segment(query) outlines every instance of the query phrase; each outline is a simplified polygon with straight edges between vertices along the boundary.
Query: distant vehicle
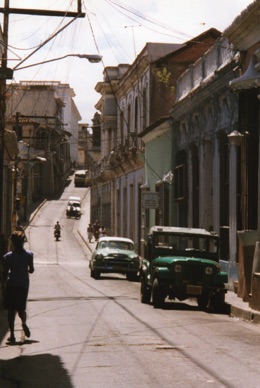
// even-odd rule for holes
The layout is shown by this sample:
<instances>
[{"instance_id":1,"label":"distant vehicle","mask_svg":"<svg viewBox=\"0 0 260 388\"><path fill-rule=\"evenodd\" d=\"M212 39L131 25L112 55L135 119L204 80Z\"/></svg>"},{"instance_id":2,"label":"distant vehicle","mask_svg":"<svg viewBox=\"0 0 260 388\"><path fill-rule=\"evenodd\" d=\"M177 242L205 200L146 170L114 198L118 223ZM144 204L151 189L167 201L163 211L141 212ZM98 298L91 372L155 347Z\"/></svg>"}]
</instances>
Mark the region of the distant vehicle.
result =
<instances>
[{"instance_id":1,"label":"distant vehicle","mask_svg":"<svg viewBox=\"0 0 260 388\"><path fill-rule=\"evenodd\" d=\"M68 200L68 205L69 205L74 202L76 202L80 204L81 206L81 198L78 196L70 196Z\"/></svg>"},{"instance_id":2,"label":"distant vehicle","mask_svg":"<svg viewBox=\"0 0 260 388\"><path fill-rule=\"evenodd\" d=\"M70 218L75 217L73 218L79 219L81 216L81 198L76 196L71 196L69 198L66 210L66 214L67 218Z\"/></svg>"},{"instance_id":3,"label":"distant vehicle","mask_svg":"<svg viewBox=\"0 0 260 388\"><path fill-rule=\"evenodd\" d=\"M141 261L138 254L134 251L134 243L131 239L120 237L109 237L101 237L97 243L96 247L92 254L89 264L90 272L91 277L95 279L99 279L101 273L114 273L125 274L127 279L131 281L137 279L139 274Z\"/></svg>"},{"instance_id":4,"label":"distant vehicle","mask_svg":"<svg viewBox=\"0 0 260 388\"><path fill-rule=\"evenodd\" d=\"M220 254L220 238L215 234L202 229L161 226L155 226L151 228L147 238L145 249L145 258L142 260L142 264L140 276L141 286L140 294L141 302L149 304L152 298L152 303L155 308L162 307L167 296L171 300L178 299L181 301L191 297L197 299L198 306L203 309L210 305L215 308L220 309L224 308L225 294L227 291L226 284L228 281L227 273L222 272L219 264Z\"/></svg>"},{"instance_id":5,"label":"distant vehicle","mask_svg":"<svg viewBox=\"0 0 260 388\"><path fill-rule=\"evenodd\" d=\"M91 185L91 177L90 179L88 170L77 170L74 175L74 186L77 187L90 187Z\"/></svg>"}]
</instances>

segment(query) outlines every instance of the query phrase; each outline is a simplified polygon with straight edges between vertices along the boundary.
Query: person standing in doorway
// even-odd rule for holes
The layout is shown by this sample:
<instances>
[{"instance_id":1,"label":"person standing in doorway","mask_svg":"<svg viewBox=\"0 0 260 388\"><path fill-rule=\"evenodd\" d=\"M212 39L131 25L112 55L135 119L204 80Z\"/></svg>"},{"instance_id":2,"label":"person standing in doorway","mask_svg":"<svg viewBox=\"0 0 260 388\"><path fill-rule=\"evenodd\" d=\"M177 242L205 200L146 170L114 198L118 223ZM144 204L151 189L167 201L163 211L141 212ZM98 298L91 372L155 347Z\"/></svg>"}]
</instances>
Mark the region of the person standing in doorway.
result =
<instances>
[{"instance_id":1,"label":"person standing in doorway","mask_svg":"<svg viewBox=\"0 0 260 388\"><path fill-rule=\"evenodd\" d=\"M22 231L14 231L11 236L11 241L13 246L13 250L5 254L3 258L4 277L6 280L6 285L3 305L8 312L8 321L10 332L10 336L7 340L12 343L15 342L14 328L16 312L17 312L21 320L24 333L26 337L30 338L30 331L26 323L26 306L29 288L29 274L34 273L33 254L30 250L25 250L23 246L24 242L24 236Z\"/></svg>"}]
</instances>

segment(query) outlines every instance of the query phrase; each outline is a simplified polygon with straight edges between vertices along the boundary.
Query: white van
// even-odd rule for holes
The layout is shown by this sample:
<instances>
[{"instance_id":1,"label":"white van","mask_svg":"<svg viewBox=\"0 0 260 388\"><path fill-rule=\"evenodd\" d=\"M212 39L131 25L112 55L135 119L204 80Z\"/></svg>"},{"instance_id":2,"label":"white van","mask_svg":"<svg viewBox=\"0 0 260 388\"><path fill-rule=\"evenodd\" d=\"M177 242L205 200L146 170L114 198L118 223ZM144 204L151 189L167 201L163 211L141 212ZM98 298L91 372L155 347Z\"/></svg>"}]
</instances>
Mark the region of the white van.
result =
<instances>
[{"instance_id":1,"label":"white van","mask_svg":"<svg viewBox=\"0 0 260 388\"><path fill-rule=\"evenodd\" d=\"M74 179L74 186L77 187L90 187L91 185L91 180L89 177L89 171L87 170L79 170L75 172Z\"/></svg>"}]
</instances>

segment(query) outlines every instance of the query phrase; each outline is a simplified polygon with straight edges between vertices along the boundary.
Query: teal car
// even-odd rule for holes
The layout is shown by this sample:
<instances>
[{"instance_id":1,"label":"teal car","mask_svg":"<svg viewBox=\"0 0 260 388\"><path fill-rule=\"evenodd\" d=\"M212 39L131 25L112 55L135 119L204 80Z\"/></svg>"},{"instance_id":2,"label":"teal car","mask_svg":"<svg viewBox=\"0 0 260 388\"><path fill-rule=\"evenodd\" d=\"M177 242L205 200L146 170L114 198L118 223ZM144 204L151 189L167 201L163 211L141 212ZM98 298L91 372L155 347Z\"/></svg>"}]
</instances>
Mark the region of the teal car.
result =
<instances>
[{"instance_id":1,"label":"teal car","mask_svg":"<svg viewBox=\"0 0 260 388\"><path fill-rule=\"evenodd\" d=\"M97 243L96 247L92 254L89 264L90 272L90 276L95 279L99 279L102 273L117 273L126 275L127 280L131 281L137 279L138 277L141 265L141 260L138 254L135 252L134 243L131 239L120 237L109 237L101 237Z\"/></svg>"},{"instance_id":2,"label":"teal car","mask_svg":"<svg viewBox=\"0 0 260 388\"><path fill-rule=\"evenodd\" d=\"M220 256L220 239L216 234L209 232L203 229L156 226L151 228L147 238L145 249L145 257L142 261L140 276L141 285L140 296L142 303L152 303L155 308L162 307L167 297L172 300L177 299L181 301L190 298L196 298L199 307L204 309L210 305L216 308L222 308L225 302L226 284L228 281L227 273L221 271L219 262Z\"/></svg>"}]
</instances>

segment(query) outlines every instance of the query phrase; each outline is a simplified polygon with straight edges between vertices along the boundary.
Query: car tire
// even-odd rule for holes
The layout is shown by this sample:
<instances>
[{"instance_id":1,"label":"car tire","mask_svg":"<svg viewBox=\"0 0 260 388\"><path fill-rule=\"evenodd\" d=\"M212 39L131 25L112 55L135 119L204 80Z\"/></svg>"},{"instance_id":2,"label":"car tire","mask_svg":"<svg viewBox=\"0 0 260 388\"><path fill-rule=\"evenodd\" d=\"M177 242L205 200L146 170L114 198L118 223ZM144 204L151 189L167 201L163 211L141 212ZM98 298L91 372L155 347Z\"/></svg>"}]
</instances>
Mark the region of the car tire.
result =
<instances>
[{"instance_id":1,"label":"car tire","mask_svg":"<svg viewBox=\"0 0 260 388\"><path fill-rule=\"evenodd\" d=\"M100 279L100 272L99 272L95 270L93 270L93 278L96 280Z\"/></svg>"},{"instance_id":2,"label":"car tire","mask_svg":"<svg viewBox=\"0 0 260 388\"><path fill-rule=\"evenodd\" d=\"M126 279L129 281L133 281L137 279L137 274L135 273L129 272L131 273L127 273L126 275Z\"/></svg>"},{"instance_id":3,"label":"car tire","mask_svg":"<svg viewBox=\"0 0 260 388\"><path fill-rule=\"evenodd\" d=\"M225 308L225 293L217 293L219 294L212 295L211 300L211 306L212 306L214 310L222 312Z\"/></svg>"},{"instance_id":4,"label":"car tire","mask_svg":"<svg viewBox=\"0 0 260 388\"><path fill-rule=\"evenodd\" d=\"M162 307L164 303L165 297L162 287L159 283L158 279L156 278L155 278L153 283L152 290L152 301L154 308L160 308Z\"/></svg>"},{"instance_id":5,"label":"car tire","mask_svg":"<svg viewBox=\"0 0 260 388\"><path fill-rule=\"evenodd\" d=\"M204 310L208 307L209 303L209 295L207 294L203 294L199 296L198 295L197 300L198 306L199 308Z\"/></svg>"},{"instance_id":6,"label":"car tire","mask_svg":"<svg viewBox=\"0 0 260 388\"><path fill-rule=\"evenodd\" d=\"M146 304L150 304L151 298L151 288L146 285L145 280L142 276L141 280L140 295L140 297L141 303Z\"/></svg>"}]
</instances>

